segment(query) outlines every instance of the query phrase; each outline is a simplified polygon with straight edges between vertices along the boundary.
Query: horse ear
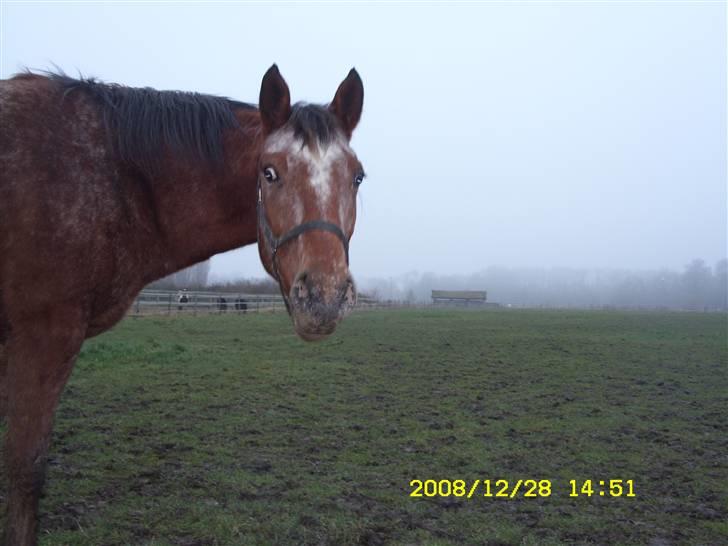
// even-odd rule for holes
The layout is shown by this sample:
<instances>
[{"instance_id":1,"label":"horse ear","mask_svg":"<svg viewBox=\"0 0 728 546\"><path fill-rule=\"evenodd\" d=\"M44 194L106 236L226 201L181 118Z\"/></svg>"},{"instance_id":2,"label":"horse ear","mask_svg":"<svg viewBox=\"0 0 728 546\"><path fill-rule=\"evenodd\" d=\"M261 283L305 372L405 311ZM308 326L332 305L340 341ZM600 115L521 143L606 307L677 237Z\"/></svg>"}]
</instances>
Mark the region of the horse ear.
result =
<instances>
[{"instance_id":1,"label":"horse ear","mask_svg":"<svg viewBox=\"0 0 728 546\"><path fill-rule=\"evenodd\" d=\"M267 71L262 79L259 102L259 107L264 128L267 134L272 132L284 125L289 119L291 112L290 96L289 89L285 81L281 75L276 64L273 64Z\"/></svg>"},{"instance_id":2,"label":"horse ear","mask_svg":"<svg viewBox=\"0 0 728 546\"><path fill-rule=\"evenodd\" d=\"M359 121L363 106L363 83L356 69L352 68L345 80L340 85L329 107L339 120L345 132L348 139L350 139L353 132Z\"/></svg>"}]
</instances>

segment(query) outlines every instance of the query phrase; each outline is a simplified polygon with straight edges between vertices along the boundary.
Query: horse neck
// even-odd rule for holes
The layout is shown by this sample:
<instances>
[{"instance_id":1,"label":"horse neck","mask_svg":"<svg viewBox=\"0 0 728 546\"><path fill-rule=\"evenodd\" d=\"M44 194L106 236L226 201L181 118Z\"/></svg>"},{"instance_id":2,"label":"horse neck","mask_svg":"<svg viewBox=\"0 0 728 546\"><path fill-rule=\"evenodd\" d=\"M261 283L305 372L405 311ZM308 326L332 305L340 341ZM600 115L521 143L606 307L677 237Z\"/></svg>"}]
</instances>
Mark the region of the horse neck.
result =
<instances>
[{"instance_id":1,"label":"horse neck","mask_svg":"<svg viewBox=\"0 0 728 546\"><path fill-rule=\"evenodd\" d=\"M162 257L161 270L150 272L153 277L162 276L206 259L215 254L256 242L257 236L256 193L257 171L257 161L262 135L258 111L236 111L241 128L228 130L222 135L225 153L224 165L218 168L211 165L191 166L188 162L171 157L166 161L151 185L154 196L154 214L161 240Z\"/></svg>"}]
</instances>

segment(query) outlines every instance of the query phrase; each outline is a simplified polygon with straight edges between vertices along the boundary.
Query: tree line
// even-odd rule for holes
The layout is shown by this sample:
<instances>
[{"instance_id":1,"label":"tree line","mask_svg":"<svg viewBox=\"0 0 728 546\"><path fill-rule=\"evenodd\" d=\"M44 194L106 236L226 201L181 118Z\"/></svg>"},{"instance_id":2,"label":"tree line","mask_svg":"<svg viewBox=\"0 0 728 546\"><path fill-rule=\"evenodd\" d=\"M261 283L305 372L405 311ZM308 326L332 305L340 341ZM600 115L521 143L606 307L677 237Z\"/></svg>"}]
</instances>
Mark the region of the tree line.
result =
<instances>
[{"instance_id":1,"label":"tree line","mask_svg":"<svg viewBox=\"0 0 728 546\"><path fill-rule=\"evenodd\" d=\"M359 283L361 294L375 299L424 303L429 302L432 289L453 290L486 290L490 301L505 305L531 307L596 307L657 308L696 310L728 310L728 260L722 259L711 267L703 259L695 259L679 271L664 269L641 271L618 269L532 268L493 266L472 274L448 275L415 272L396 277L361 279ZM183 289L255 294L279 294L278 285L271 279L241 279L208 284L210 261L205 261L155 282L149 287L161 289Z\"/></svg>"},{"instance_id":2,"label":"tree line","mask_svg":"<svg viewBox=\"0 0 728 546\"><path fill-rule=\"evenodd\" d=\"M728 310L728 260L719 260L712 268L704 260L694 259L681 271L666 269L639 271L619 269L523 268L492 266L473 274L453 275L439 275L432 273L412 273L398 277L370 279L362 283L362 290L377 299L422 302L429 302L432 289L457 290L487 290L489 301L505 305L535 307L600 307L661 308L695 310Z\"/></svg>"}]
</instances>

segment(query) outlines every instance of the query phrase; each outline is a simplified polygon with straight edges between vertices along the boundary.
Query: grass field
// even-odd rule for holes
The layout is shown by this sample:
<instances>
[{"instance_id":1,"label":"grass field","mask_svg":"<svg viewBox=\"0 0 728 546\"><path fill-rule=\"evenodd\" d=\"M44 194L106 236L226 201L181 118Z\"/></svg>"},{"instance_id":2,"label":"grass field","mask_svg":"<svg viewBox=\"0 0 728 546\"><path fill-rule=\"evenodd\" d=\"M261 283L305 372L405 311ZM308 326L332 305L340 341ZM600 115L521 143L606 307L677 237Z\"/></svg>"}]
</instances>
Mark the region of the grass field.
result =
<instances>
[{"instance_id":1,"label":"grass field","mask_svg":"<svg viewBox=\"0 0 728 546\"><path fill-rule=\"evenodd\" d=\"M332 339L315 345L297 340L285 315L132 318L85 345L57 414L41 522L41 545L385 545L686 544L728 543L728 422L728 371L725 314L540 311L476 311L413 310L358 313L346 320ZM519 479L551 480L549 497L486 498L482 481L473 496L410 497L412 479L456 480L508 480L510 492ZM599 480L634 480L634 497L599 496ZM595 494L569 497L571 480L593 479Z\"/></svg>"}]
</instances>

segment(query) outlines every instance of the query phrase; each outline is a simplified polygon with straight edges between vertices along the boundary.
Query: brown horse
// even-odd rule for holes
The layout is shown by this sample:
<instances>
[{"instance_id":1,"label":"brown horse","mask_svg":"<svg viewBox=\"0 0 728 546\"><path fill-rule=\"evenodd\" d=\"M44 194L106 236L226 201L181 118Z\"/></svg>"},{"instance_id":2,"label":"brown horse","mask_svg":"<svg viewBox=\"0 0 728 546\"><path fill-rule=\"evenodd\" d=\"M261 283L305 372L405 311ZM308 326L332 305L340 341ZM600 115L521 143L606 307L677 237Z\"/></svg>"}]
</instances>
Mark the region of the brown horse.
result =
<instances>
[{"instance_id":1,"label":"brown horse","mask_svg":"<svg viewBox=\"0 0 728 546\"><path fill-rule=\"evenodd\" d=\"M5 458L8 481L5 544L23 546L35 543L37 511L54 411L84 339L105 331L122 318L140 289L151 281L219 253L258 241L262 264L278 281L297 334L308 340L327 336L355 301L355 291L348 267L348 242L354 230L357 188L365 175L348 142L362 112L363 84L353 68L328 106L291 104L288 87L274 64L263 77L258 107L208 95L129 88L55 74L21 74L0 84L0 415L7 418Z\"/></svg>"}]
</instances>

